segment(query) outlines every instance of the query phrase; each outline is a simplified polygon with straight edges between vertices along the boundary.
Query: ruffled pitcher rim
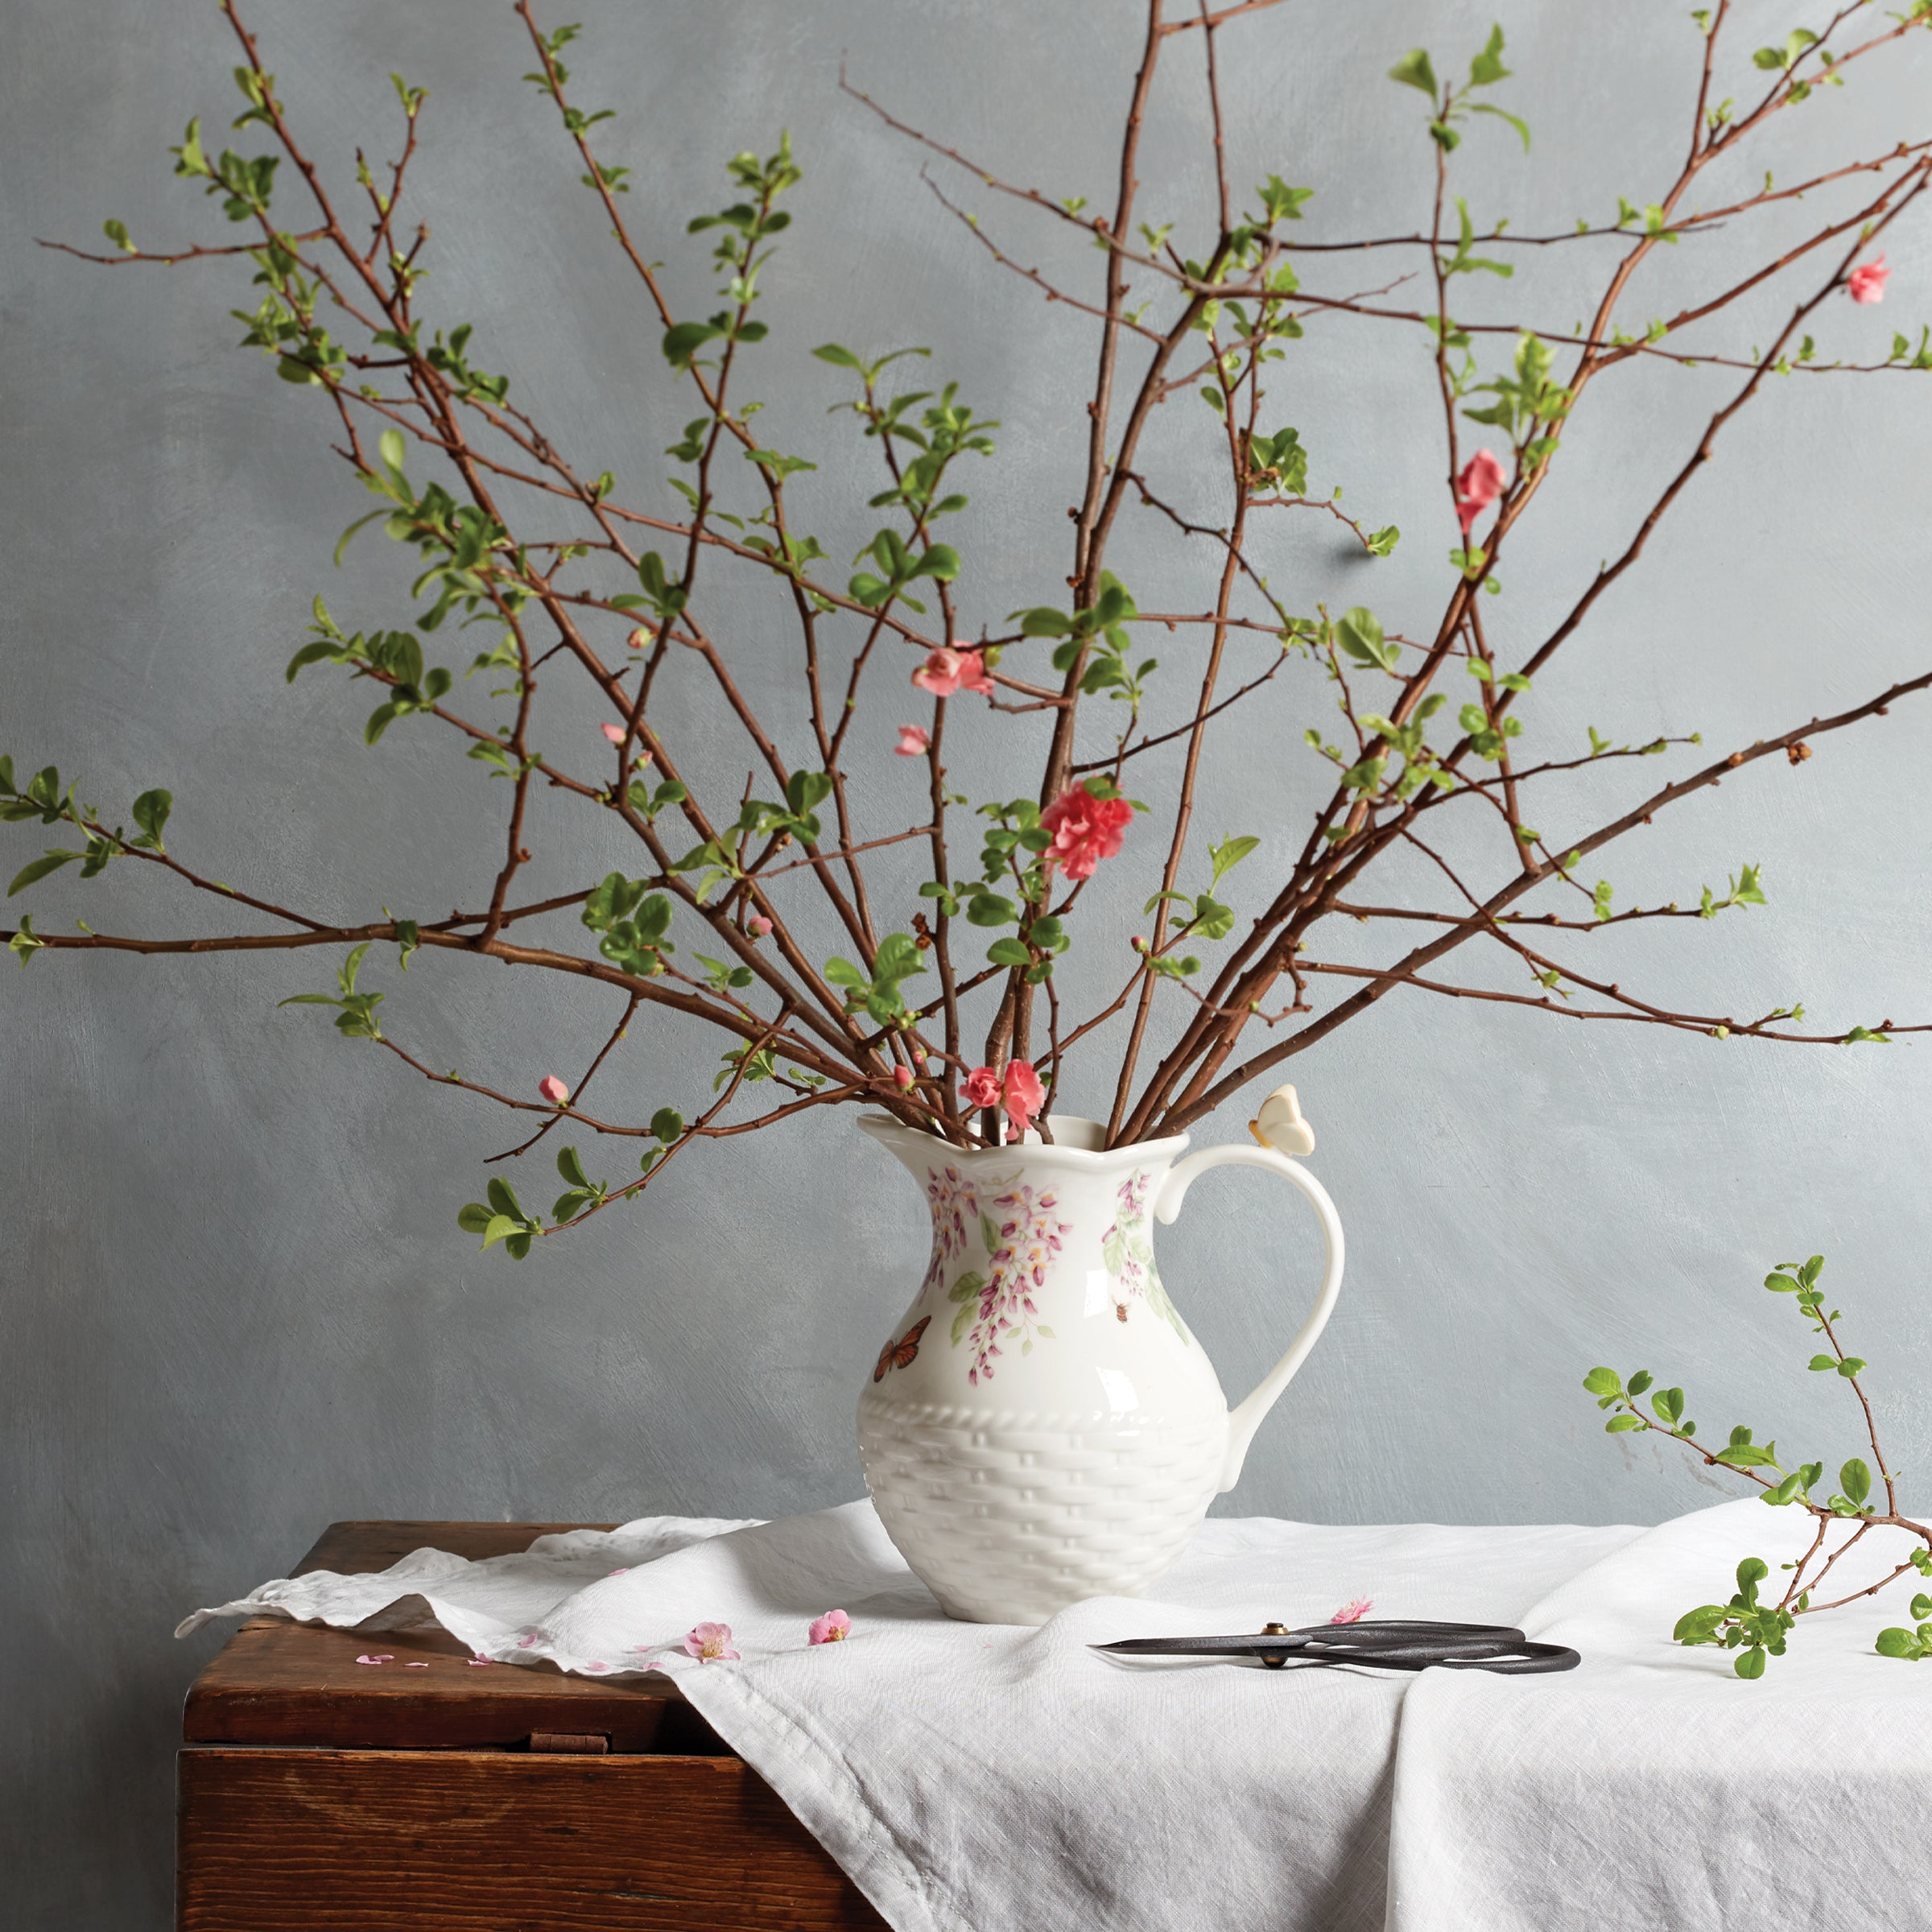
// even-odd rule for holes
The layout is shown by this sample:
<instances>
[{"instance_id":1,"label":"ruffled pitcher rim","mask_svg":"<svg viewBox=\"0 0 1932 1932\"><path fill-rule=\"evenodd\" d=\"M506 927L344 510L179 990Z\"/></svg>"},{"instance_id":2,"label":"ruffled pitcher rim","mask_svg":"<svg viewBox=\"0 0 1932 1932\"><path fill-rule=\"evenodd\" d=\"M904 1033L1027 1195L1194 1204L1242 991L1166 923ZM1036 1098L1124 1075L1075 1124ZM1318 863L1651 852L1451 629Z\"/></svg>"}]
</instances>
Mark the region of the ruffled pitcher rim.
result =
<instances>
[{"instance_id":1,"label":"ruffled pitcher rim","mask_svg":"<svg viewBox=\"0 0 1932 1932\"><path fill-rule=\"evenodd\" d=\"M1056 1113L1047 1117L1055 1140L1050 1145L1030 1129L1023 1141L973 1149L960 1148L928 1129L912 1127L888 1114L868 1113L859 1116L856 1125L870 1137L900 1152L931 1158L927 1149L954 1163L984 1164L1021 1158L1029 1162L1092 1174L1177 1158L1187 1146L1190 1137L1185 1133L1106 1150L1080 1143L1097 1139L1104 1133L1104 1124L1078 1116Z\"/></svg>"}]
</instances>

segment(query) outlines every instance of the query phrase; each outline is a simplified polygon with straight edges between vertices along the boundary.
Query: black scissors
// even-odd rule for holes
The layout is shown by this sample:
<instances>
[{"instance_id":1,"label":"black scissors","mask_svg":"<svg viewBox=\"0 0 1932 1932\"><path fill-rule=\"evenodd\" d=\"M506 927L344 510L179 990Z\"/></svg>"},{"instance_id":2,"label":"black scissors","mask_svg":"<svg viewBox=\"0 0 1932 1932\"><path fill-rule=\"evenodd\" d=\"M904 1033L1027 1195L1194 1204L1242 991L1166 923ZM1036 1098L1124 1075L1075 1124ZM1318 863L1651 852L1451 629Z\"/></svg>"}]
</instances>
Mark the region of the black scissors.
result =
<instances>
[{"instance_id":1,"label":"black scissors","mask_svg":"<svg viewBox=\"0 0 1932 1932\"><path fill-rule=\"evenodd\" d=\"M1416 1671L1435 1666L1525 1675L1574 1669L1581 1659L1574 1649L1527 1640L1521 1630L1492 1625L1388 1620L1291 1629L1271 1622L1258 1635L1137 1638L1089 1646L1113 1655L1257 1658L1269 1669L1281 1669L1291 1661L1298 1666L1353 1666Z\"/></svg>"}]
</instances>

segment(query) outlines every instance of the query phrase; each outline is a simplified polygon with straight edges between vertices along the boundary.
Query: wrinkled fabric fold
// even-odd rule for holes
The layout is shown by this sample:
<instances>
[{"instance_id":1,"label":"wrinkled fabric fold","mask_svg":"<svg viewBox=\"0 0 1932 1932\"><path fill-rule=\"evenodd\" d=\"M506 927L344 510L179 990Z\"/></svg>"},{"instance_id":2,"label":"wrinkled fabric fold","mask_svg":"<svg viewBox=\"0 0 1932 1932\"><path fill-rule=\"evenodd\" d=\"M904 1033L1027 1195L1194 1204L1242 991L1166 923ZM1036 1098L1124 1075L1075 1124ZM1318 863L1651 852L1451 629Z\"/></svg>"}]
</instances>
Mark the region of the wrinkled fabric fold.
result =
<instances>
[{"instance_id":1,"label":"wrinkled fabric fold","mask_svg":"<svg viewBox=\"0 0 1932 1932\"><path fill-rule=\"evenodd\" d=\"M345 1626L440 1623L481 1656L602 1676L658 1668L774 1788L898 1932L1373 1932L1383 1924L1399 1721L1411 1682L1348 1670L1264 1671L1247 1665L1101 1658L1087 1646L1122 1637L1321 1623L1352 1599L1372 1597L1377 1616L1513 1623L1563 1582L1643 1533L1630 1528L1323 1527L1263 1519L1211 1519L1179 1564L1142 1599L1089 1599L1038 1629L949 1621L898 1555L868 1502L752 1525L666 1517L542 1538L526 1554L476 1563L421 1550L378 1576L285 1579L196 1617L272 1613ZM704 1620L729 1624L738 1662L702 1663L682 1651L683 1633ZM852 1616L848 1640L809 1646L810 1621L834 1607Z\"/></svg>"}]
</instances>

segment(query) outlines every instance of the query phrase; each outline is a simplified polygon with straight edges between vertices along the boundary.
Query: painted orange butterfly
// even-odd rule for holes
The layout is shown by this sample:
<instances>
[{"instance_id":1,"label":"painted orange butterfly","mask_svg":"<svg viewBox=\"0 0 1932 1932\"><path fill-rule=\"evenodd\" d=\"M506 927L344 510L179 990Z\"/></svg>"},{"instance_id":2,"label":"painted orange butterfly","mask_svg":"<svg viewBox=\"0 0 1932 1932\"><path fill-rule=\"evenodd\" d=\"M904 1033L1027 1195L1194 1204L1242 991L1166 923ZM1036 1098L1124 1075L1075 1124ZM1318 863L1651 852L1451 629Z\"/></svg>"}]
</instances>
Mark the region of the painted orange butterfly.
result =
<instances>
[{"instance_id":1,"label":"painted orange butterfly","mask_svg":"<svg viewBox=\"0 0 1932 1932\"><path fill-rule=\"evenodd\" d=\"M919 1342L931 1319L929 1315L920 1319L896 1343L890 1340L881 1352L873 1378L875 1383L881 1380L889 1368L909 1367L918 1354Z\"/></svg>"}]
</instances>

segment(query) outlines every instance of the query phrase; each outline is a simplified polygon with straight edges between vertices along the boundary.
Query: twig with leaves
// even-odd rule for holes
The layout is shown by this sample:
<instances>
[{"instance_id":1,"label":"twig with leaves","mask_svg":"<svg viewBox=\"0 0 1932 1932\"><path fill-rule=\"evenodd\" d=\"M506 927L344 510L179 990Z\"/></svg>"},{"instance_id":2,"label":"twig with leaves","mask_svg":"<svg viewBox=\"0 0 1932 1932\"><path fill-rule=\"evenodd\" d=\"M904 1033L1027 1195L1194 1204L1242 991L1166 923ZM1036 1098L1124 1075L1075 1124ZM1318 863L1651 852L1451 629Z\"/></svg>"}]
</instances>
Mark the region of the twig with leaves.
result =
<instances>
[{"instance_id":1,"label":"twig with leaves","mask_svg":"<svg viewBox=\"0 0 1932 1932\"><path fill-rule=\"evenodd\" d=\"M1826 1464L1780 1459L1775 1441L1757 1443L1749 1426L1734 1426L1725 1444L1714 1450L1699 1442L1682 1387L1656 1389L1650 1372L1639 1369L1625 1381L1606 1366L1591 1369L1583 1385L1611 1414L1608 1433L1657 1432L1688 1447L1707 1467L1733 1472L1760 1488L1762 1502L1776 1508L1800 1508L1814 1519L1814 1534L1798 1561L1781 1566L1792 1574L1775 1602L1760 1594L1770 1568L1757 1556L1744 1558L1736 1567L1737 1592L1725 1604L1699 1605L1677 1620L1673 1637L1686 1645L1718 1645L1736 1652L1733 1670L1747 1680L1763 1676L1769 1657L1782 1656L1798 1618L1872 1597L1908 1574L1932 1579L1932 1529L1901 1512L1895 1473L1887 1464L1868 1399L1860 1378L1868 1364L1843 1350L1836 1327L1843 1311L1829 1310L1818 1284L1825 1260L1815 1254L1803 1262L1780 1263L1763 1284L1772 1292L1789 1294L1827 1350L1814 1354L1809 1368L1842 1379L1857 1398L1872 1462L1855 1456L1841 1464L1836 1492L1819 1501ZM1875 1581L1834 1596L1823 1596L1827 1580L1839 1562L1880 1525L1900 1530L1918 1539L1917 1546ZM1920 1591L1910 1601L1914 1627L1890 1626L1879 1632L1875 1646L1880 1655L1917 1661L1932 1654L1932 1596ZM1873 1499L1873 1466L1883 1494L1883 1507ZM1648 1393L1649 1414L1639 1402Z\"/></svg>"}]
</instances>

